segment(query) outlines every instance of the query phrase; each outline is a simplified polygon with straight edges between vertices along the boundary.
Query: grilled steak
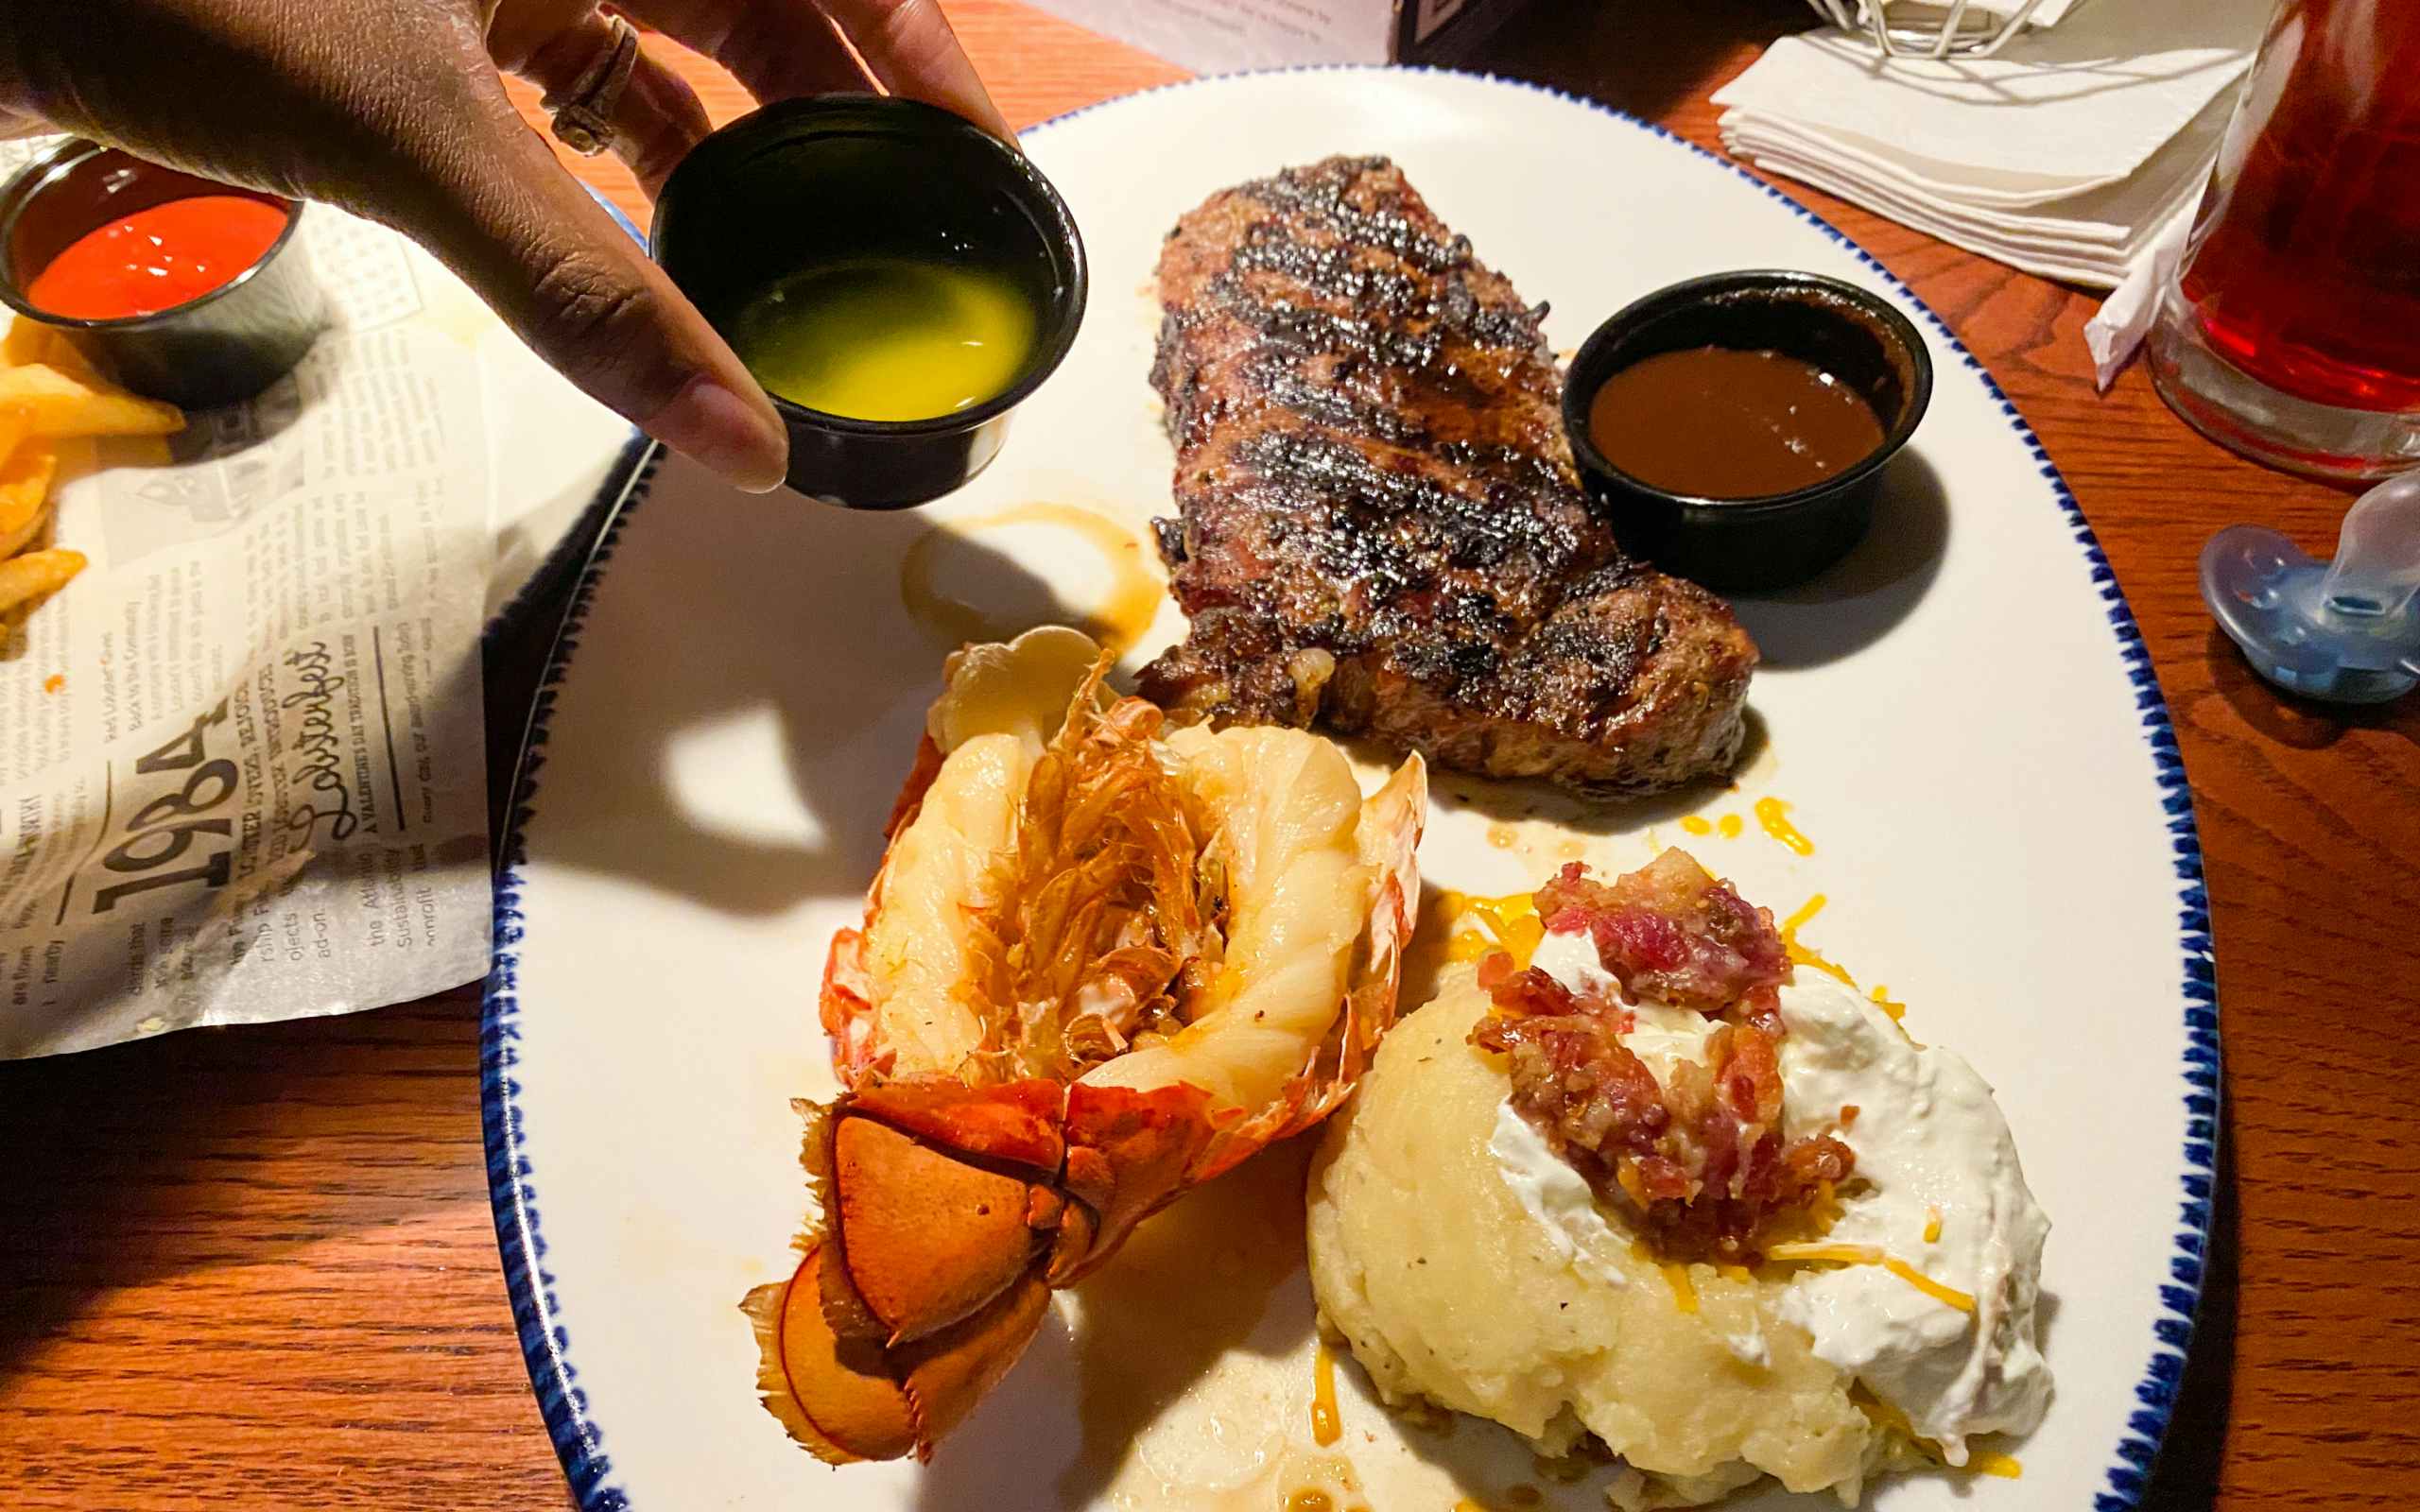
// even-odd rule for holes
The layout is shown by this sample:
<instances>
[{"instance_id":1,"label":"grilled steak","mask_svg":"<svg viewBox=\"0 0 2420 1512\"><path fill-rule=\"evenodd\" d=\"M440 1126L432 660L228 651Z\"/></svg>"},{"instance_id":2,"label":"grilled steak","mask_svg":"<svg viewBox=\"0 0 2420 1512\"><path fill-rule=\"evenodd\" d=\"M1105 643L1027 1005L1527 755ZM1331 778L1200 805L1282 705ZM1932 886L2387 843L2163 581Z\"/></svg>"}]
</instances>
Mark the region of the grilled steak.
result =
<instances>
[{"instance_id":1,"label":"grilled steak","mask_svg":"<svg viewBox=\"0 0 2420 1512\"><path fill-rule=\"evenodd\" d=\"M1155 524L1191 634L1143 672L1145 695L1178 712L1226 723L1323 724L1420 749L1443 765L1497 776L1544 777L1585 791L1650 792L1728 767L1742 742L1741 706L1757 651L1718 597L1626 558L1579 484L1560 425L1560 380L1531 309L1435 215L1386 158L1334 158L1217 194L1178 222L1158 264L1164 320L1152 374L1177 450L1177 520Z\"/></svg>"}]
</instances>

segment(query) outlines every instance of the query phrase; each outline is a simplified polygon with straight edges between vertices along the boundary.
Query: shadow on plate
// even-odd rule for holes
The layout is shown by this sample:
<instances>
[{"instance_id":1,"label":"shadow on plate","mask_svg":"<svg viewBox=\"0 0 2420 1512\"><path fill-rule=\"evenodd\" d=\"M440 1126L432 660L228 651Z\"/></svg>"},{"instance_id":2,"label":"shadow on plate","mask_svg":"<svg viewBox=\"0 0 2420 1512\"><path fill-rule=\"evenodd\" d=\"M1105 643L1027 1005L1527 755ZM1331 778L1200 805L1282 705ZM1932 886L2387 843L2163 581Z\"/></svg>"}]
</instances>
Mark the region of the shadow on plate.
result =
<instances>
[{"instance_id":1,"label":"shadow on plate","mask_svg":"<svg viewBox=\"0 0 2420 1512\"><path fill-rule=\"evenodd\" d=\"M1935 580L1949 538L1951 520L1941 478L1920 452L1904 452L1886 471L1871 526L1863 539L1841 560L1806 584L1764 595L1734 597L1732 607L1759 644L1765 668L1784 669L1816 666L1838 661L1876 642L1908 616Z\"/></svg>"},{"instance_id":2,"label":"shadow on plate","mask_svg":"<svg viewBox=\"0 0 2420 1512\"><path fill-rule=\"evenodd\" d=\"M809 898L856 895L881 858L884 824L913 759L950 640L922 627L902 610L898 584L903 557L931 521L915 513L844 512L787 498L741 496L674 457L624 527L591 611L574 638L580 660L550 696L555 712L519 803L550 815L543 834L548 863L622 876L737 916L775 914ZM1039 621L1070 613L1034 573L972 541L953 554L952 590ZM579 801L547 805L563 741L580 742ZM767 737L779 744L786 791L748 789Z\"/></svg>"},{"instance_id":3,"label":"shadow on plate","mask_svg":"<svg viewBox=\"0 0 2420 1512\"><path fill-rule=\"evenodd\" d=\"M930 1509L1079 1507L1116 1500L1124 1486L1184 1477L1184 1470L1234 1463L1236 1434L1266 1430L1273 1441L1305 1437L1312 1381L1294 1365L1314 1326L1305 1263L1303 1180L1320 1134L1316 1130L1266 1151L1145 1222L1108 1267L1059 1301L1042 1334L993 1397L944 1443L918 1481L918 1505Z\"/></svg>"}]
</instances>

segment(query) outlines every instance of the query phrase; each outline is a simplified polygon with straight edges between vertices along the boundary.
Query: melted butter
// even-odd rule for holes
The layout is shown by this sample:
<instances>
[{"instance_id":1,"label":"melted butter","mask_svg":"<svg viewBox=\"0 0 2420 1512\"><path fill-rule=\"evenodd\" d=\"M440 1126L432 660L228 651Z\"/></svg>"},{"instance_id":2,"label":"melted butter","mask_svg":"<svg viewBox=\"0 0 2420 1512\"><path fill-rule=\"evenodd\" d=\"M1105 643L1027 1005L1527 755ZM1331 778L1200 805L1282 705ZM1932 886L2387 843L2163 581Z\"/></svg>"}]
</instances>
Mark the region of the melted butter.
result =
<instances>
[{"instance_id":1,"label":"melted butter","mask_svg":"<svg viewBox=\"0 0 2420 1512\"><path fill-rule=\"evenodd\" d=\"M915 421L948 415L993 399L1010 387L1026 369L1039 325L1033 302L1011 280L987 267L901 258L864 258L809 267L758 293L728 316L724 332L753 375L771 392L823 413L868 421Z\"/></svg>"},{"instance_id":2,"label":"melted butter","mask_svg":"<svg viewBox=\"0 0 2420 1512\"><path fill-rule=\"evenodd\" d=\"M953 593L939 580L942 549L952 537L974 541L986 532L1024 525L1050 525L1077 536L1103 559L1112 579L1109 591L1093 610L1062 617L1114 651L1124 651L1141 639L1158 614L1164 584L1149 565L1150 555L1133 532L1095 511L1056 503L1033 502L989 514L937 525L913 541L902 560L899 586L901 599L912 618L954 644L1008 640L1035 624L1029 613L987 607Z\"/></svg>"},{"instance_id":3,"label":"melted butter","mask_svg":"<svg viewBox=\"0 0 2420 1512\"><path fill-rule=\"evenodd\" d=\"M1325 1491L1316 1488L1300 1488L1287 1495L1282 1503L1282 1512L1332 1512L1334 1501Z\"/></svg>"},{"instance_id":4,"label":"melted butter","mask_svg":"<svg viewBox=\"0 0 2420 1512\"><path fill-rule=\"evenodd\" d=\"M1341 1435L1340 1418L1337 1403L1334 1355L1326 1342L1322 1339L1316 1347L1314 1358L1314 1386L1311 1409L1312 1435L1315 1442L1323 1448L1335 1443Z\"/></svg>"},{"instance_id":5,"label":"melted butter","mask_svg":"<svg viewBox=\"0 0 2420 1512\"><path fill-rule=\"evenodd\" d=\"M1768 835L1800 856L1811 855L1815 849L1814 844L1789 821L1787 815L1790 805L1776 798L1768 797L1757 799L1752 808L1761 827Z\"/></svg>"}]
</instances>

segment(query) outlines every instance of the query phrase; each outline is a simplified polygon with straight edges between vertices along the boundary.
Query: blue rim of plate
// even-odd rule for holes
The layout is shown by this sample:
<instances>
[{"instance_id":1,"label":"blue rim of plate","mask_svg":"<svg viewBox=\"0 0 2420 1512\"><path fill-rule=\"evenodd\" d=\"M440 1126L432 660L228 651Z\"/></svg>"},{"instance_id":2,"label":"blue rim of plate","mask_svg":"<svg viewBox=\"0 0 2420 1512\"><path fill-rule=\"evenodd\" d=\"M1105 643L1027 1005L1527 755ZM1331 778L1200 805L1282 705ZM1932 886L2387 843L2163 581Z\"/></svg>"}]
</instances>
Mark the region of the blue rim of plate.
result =
<instances>
[{"instance_id":1,"label":"blue rim of plate","mask_svg":"<svg viewBox=\"0 0 2420 1512\"><path fill-rule=\"evenodd\" d=\"M1978 359L1913 290L1841 231L1748 169L1658 126L1589 99L1531 82L1456 69L1356 64L1320 64L1185 80L1083 107L1028 129L1038 132L1127 99L1213 84L1232 77L1325 72L1393 72L1439 74L1523 90L1577 105L1653 134L1737 175L1827 235L1916 310L1965 369L1980 379L2050 488L2086 560L2131 683L2162 799L2178 893L2186 1044L2182 1066L2186 1116L2181 1215L2136 1400L2092 1512L2128 1512L2139 1504L2169 1424L2191 1344L2211 1229L2221 1083L2217 1005L2207 899L2189 784L2147 645L2108 561L2077 501L2030 426ZM518 948L524 934L519 889L550 715L596 591L630 514L645 501L648 478L630 487L588 556L541 679L516 771L495 884L493 962L483 1000L480 1064L482 1116L491 1195L512 1315L539 1405L580 1512L632 1512L631 1500L611 1481L611 1464L570 1358L570 1339L553 1295L517 1082Z\"/></svg>"}]
</instances>

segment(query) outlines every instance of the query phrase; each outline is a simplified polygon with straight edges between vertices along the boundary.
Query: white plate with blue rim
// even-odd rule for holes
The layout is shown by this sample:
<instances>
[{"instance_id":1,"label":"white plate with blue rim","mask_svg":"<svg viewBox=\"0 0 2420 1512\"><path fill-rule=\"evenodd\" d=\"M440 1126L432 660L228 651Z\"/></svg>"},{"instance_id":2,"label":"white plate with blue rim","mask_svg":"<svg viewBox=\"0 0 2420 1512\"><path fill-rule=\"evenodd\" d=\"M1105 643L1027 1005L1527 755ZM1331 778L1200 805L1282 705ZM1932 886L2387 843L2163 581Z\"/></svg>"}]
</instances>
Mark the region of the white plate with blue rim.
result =
<instances>
[{"instance_id":1,"label":"white plate with blue rim","mask_svg":"<svg viewBox=\"0 0 2420 1512\"><path fill-rule=\"evenodd\" d=\"M1082 335L1062 370L1019 413L1004 456L960 494L910 515L856 514L731 491L676 458L626 508L587 568L535 718L505 851L484 1048L488 1152L506 1276L542 1412L583 1509L1279 1506L1285 1467L1312 1452L1313 1309L1301 1262L1300 1151L1272 1151L1157 1217L1115 1265L1061 1304L1021 1364L927 1465L822 1466L793 1445L758 1403L743 1293L789 1273L804 1208L792 1100L835 1090L813 1000L832 932L855 922L945 652L966 634L1080 618L1126 629L1130 670L1182 633L1182 615L1153 590L1149 519L1167 509L1171 458L1146 379L1158 322L1150 282L1162 235L1213 190L1334 152L1381 152L1547 317L1548 339L1568 352L1600 318L1658 285L1729 266L1806 267L1880 291L1918 322L1938 369L1932 405L1858 550L1806 589L1736 604L1766 655L1750 696L1762 733L1736 782L1623 807L1441 780L1421 865L1427 885L1492 895L1529 888L1565 858L1625 870L1676 842L1799 926L1797 937L1905 1004L1916 1038L1955 1047L1995 1085L2052 1229L2044 1265L2045 1341L2057 1395L2038 1431L2011 1446L2022 1481L1915 1473L1874 1492L1876 1505L2122 1509L2139 1499L2188 1345L2210 1197L2218 1056L2204 903L2186 780L2139 633L2076 505L2022 420L1939 320L1854 244L1745 174L1647 125L1531 87L1429 71L1323 70L1232 77L1127 97L1046 125L1026 140L1084 228L1095 290ZM1543 1479L1521 1440L1477 1421L1442 1435L1391 1416L1351 1366L1339 1372L1349 1495L1390 1512L1521 1503L1601 1507L1600 1486Z\"/></svg>"}]
</instances>

